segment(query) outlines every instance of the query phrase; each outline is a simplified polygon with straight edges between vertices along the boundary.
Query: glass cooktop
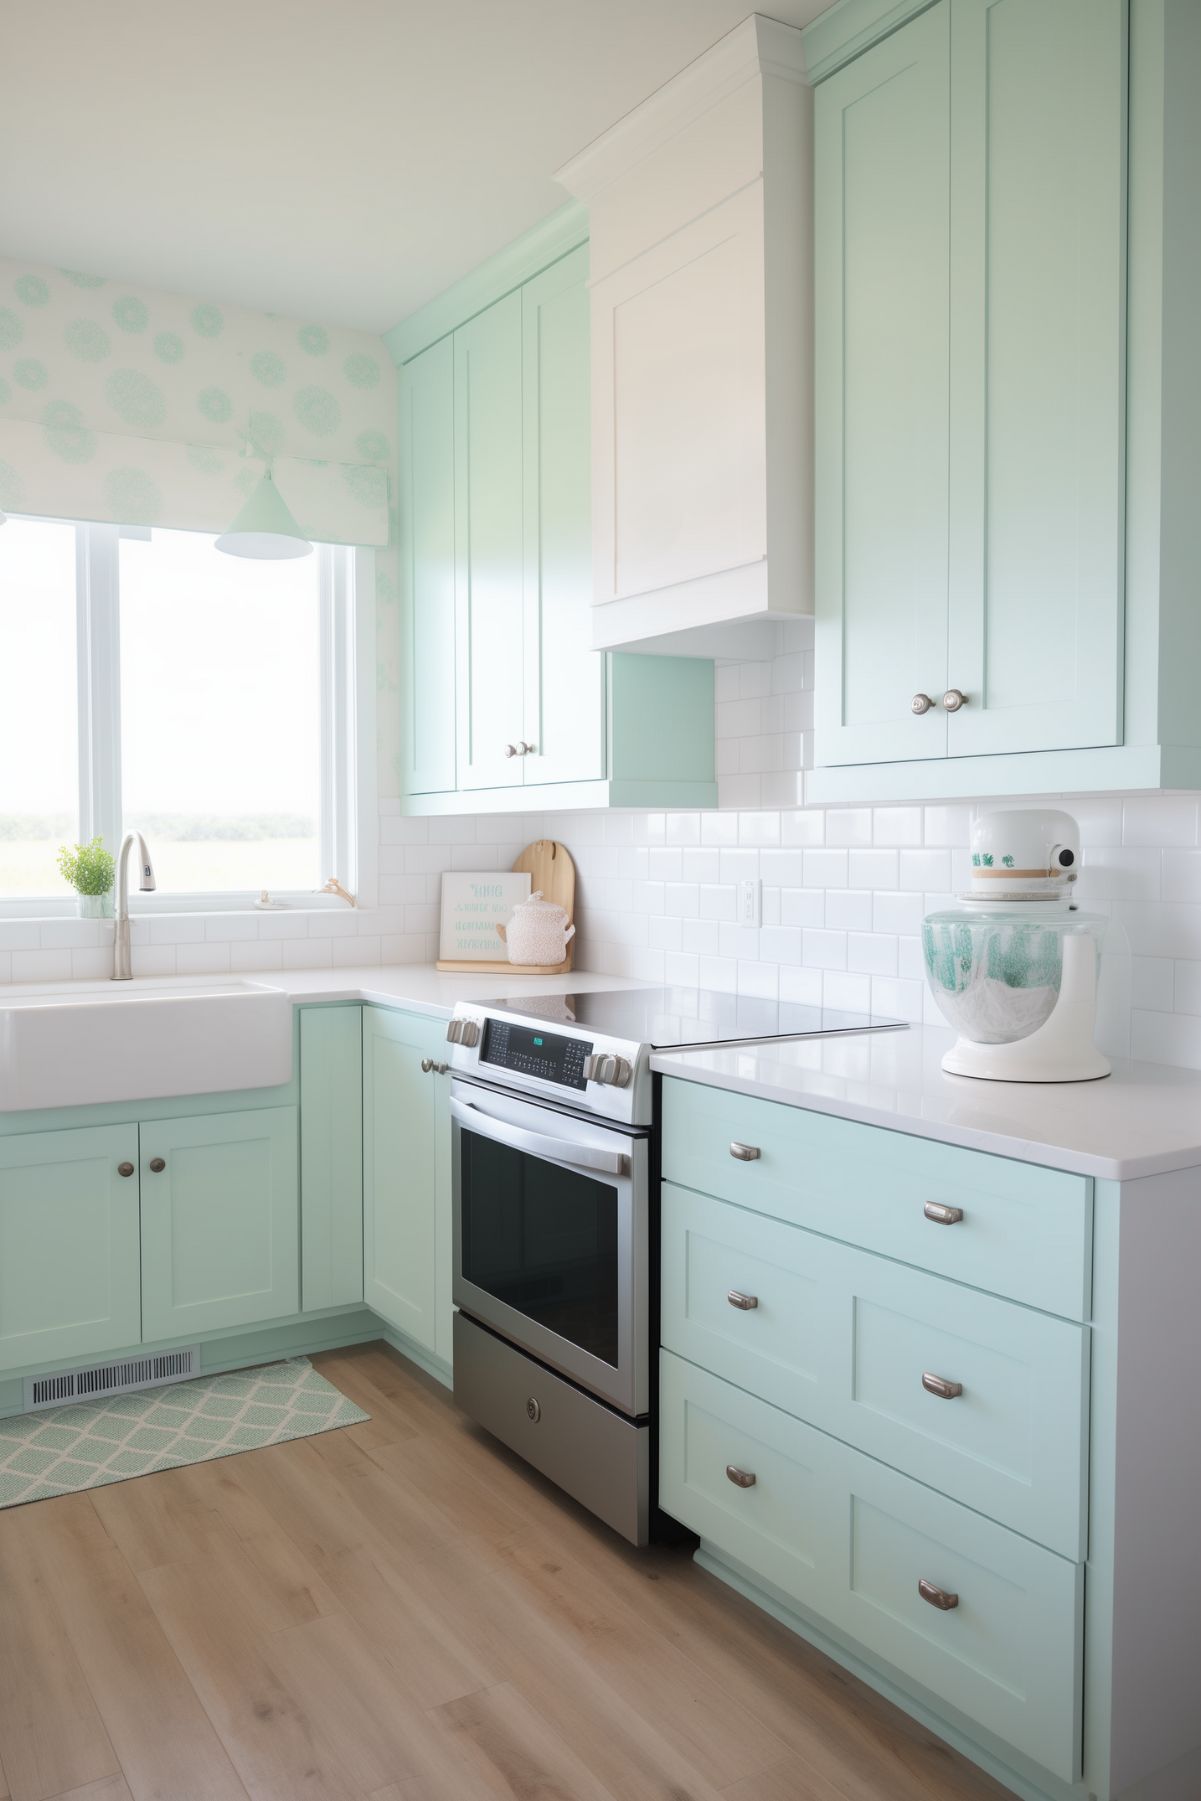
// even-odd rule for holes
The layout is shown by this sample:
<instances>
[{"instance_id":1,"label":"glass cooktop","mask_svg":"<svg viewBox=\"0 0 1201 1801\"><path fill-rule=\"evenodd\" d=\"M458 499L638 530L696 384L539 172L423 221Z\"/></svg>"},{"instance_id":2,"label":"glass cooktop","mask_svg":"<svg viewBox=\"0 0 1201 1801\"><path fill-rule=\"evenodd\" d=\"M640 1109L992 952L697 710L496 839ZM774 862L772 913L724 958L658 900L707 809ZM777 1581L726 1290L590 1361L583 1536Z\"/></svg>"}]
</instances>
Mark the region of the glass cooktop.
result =
<instances>
[{"instance_id":1,"label":"glass cooktop","mask_svg":"<svg viewBox=\"0 0 1201 1801\"><path fill-rule=\"evenodd\" d=\"M626 1040L632 1045L660 1049L901 1028L906 1023L886 1017L675 986L669 987L521 996L485 1003L485 1011L543 1020L552 1025L577 1027L588 1033Z\"/></svg>"}]
</instances>

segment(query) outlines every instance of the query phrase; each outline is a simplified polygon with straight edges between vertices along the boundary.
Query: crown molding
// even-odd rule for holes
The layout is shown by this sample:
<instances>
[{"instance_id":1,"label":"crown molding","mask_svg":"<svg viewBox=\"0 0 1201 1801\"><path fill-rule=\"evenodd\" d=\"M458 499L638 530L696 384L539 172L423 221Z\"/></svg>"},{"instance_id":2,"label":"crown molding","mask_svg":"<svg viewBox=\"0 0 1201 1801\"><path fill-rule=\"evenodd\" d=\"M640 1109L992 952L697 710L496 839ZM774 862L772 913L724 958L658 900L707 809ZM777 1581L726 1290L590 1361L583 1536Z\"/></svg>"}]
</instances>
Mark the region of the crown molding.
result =
<instances>
[{"instance_id":1,"label":"crown molding","mask_svg":"<svg viewBox=\"0 0 1201 1801\"><path fill-rule=\"evenodd\" d=\"M384 334L384 341L395 363L403 364L587 240L589 234L586 208L572 200L482 263L434 299Z\"/></svg>"},{"instance_id":2,"label":"crown molding","mask_svg":"<svg viewBox=\"0 0 1201 1801\"><path fill-rule=\"evenodd\" d=\"M802 34L797 29L754 13L558 170L554 177L577 198L586 201L707 112L721 100L755 77L772 76L798 83L807 82Z\"/></svg>"}]
</instances>

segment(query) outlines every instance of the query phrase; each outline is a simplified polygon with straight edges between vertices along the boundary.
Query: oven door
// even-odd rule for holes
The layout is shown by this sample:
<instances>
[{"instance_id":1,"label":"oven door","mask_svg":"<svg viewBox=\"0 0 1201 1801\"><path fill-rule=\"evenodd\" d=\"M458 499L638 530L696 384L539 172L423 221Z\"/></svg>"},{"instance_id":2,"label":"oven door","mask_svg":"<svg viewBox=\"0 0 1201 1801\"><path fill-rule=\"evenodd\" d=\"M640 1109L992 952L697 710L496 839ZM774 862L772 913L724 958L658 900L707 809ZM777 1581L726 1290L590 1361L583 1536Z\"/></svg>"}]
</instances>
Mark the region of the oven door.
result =
<instances>
[{"instance_id":1,"label":"oven door","mask_svg":"<svg viewBox=\"0 0 1201 1801\"><path fill-rule=\"evenodd\" d=\"M453 1300L464 1312L630 1416L644 1415L649 1409L649 1140L485 1088L454 1082L450 1102L453 1136L454 1226Z\"/></svg>"}]
</instances>

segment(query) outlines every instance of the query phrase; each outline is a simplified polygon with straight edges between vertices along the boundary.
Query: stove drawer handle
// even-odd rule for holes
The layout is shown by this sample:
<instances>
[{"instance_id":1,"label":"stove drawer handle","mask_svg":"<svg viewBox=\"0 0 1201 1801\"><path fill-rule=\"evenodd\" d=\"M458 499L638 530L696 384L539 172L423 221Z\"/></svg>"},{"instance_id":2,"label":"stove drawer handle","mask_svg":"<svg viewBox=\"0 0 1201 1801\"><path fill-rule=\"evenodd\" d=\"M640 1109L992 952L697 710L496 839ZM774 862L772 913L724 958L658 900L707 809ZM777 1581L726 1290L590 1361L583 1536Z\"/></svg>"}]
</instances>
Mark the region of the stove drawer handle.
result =
<instances>
[{"instance_id":1,"label":"stove drawer handle","mask_svg":"<svg viewBox=\"0 0 1201 1801\"><path fill-rule=\"evenodd\" d=\"M760 1147L744 1143L740 1141L731 1141L729 1148L729 1153L731 1157L742 1162L752 1162L760 1159L762 1154Z\"/></svg>"},{"instance_id":2,"label":"stove drawer handle","mask_svg":"<svg viewBox=\"0 0 1201 1801\"><path fill-rule=\"evenodd\" d=\"M576 1167L622 1176L628 1174L630 1161L627 1154L598 1145L536 1133L501 1119L470 1102L451 1096L450 1107L452 1117L466 1128L515 1149Z\"/></svg>"}]
</instances>

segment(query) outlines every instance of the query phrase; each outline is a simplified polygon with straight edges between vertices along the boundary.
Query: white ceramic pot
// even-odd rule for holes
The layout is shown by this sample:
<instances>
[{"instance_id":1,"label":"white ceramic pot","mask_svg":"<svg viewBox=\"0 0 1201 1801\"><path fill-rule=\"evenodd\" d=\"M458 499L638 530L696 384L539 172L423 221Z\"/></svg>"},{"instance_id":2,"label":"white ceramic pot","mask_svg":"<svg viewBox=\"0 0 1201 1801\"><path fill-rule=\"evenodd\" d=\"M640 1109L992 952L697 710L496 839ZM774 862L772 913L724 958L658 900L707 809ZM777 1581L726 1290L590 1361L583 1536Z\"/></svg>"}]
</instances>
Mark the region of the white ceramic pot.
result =
<instances>
[{"instance_id":1,"label":"white ceramic pot","mask_svg":"<svg viewBox=\"0 0 1201 1801\"><path fill-rule=\"evenodd\" d=\"M498 924L498 933L505 942L510 963L516 965L554 965L564 961L567 943L576 930L563 906L544 899L541 891L537 891L527 900L516 907L507 927Z\"/></svg>"}]
</instances>

